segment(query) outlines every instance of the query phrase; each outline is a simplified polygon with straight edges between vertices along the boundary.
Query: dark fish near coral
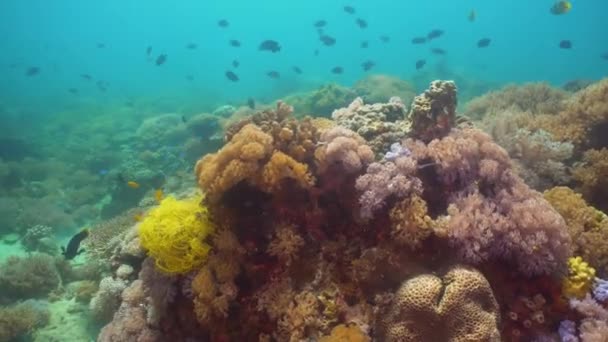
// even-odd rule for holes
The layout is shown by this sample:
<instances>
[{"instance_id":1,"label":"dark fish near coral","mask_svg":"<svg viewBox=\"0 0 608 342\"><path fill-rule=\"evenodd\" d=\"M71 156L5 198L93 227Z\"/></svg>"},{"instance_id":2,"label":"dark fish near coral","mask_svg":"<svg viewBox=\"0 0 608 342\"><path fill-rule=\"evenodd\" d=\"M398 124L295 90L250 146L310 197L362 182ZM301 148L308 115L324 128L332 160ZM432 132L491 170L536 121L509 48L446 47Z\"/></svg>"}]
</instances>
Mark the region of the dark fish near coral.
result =
<instances>
[{"instance_id":1,"label":"dark fish near coral","mask_svg":"<svg viewBox=\"0 0 608 342\"><path fill-rule=\"evenodd\" d=\"M148 46L146 50L146 55L149 56L151 55L152 50L152 46Z\"/></svg>"},{"instance_id":2,"label":"dark fish near coral","mask_svg":"<svg viewBox=\"0 0 608 342\"><path fill-rule=\"evenodd\" d=\"M362 41L360 45L361 48L365 48L364 49L369 47L369 42L367 41Z\"/></svg>"},{"instance_id":3,"label":"dark fish near coral","mask_svg":"<svg viewBox=\"0 0 608 342\"><path fill-rule=\"evenodd\" d=\"M232 65L234 68L238 68L240 65L239 61L235 59L235 60L232 61Z\"/></svg>"},{"instance_id":4,"label":"dark fish near coral","mask_svg":"<svg viewBox=\"0 0 608 342\"><path fill-rule=\"evenodd\" d=\"M441 37L444 33L444 31L439 29L435 29L431 31L427 34L427 39L430 40L435 39Z\"/></svg>"},{"instance_id":5,"label":"dark fish near coral","mask_svg":"<svg viewBox=\"0 0 608 342\"><path fill-rule=\"evenodd\" d=\"M417 71L418 70L420 69L423 68L426 63L426 60L422 59L420 60L418 60L415 65Z\"/></svg>"},{"instance_id":6,"label":"dark fish near coral","mask_svg":"<svg viewBox=\"0 0 608 342\"><path fill-rule=\"evenodd\" d=\"M235 47L240 47L241 45L240 41L233 39L229 41L230 46Z\"/></svg>"},{"instance_id":7,"label":"dark fish near coral","mask_svg":"<svg viewBox=\"0 0 608 342\"><path fill-rule=\"evenodd\" d=\"M319 20L314 23L314 27L319 28L325 27L327 25L327 21L323 20Z\"/></svg>"},{"instance_id":8,"label":"dark fish near coral","mask_svg":"<svg viewBox=\"0 0 608 342\"><path fill-rule=\"evenodd\" d=\"M266 75L271 78L273 79L277 79L280 78L280 73L276 71L268 71Z\"/></svg>"},{"instance_id":9,"label":"dark fish near coral","mask_svg":"<svg viewBox=\"0 0 608 342\"><path fill-rule=\"evenodd\" d=\"M249 98L247 102L248 107L251 109L255 109L255 102L253 98Z\"/></svg>"},{"instance_id":10,"label":"dark fish near coral","mask_svg":"<svg viewBox=\"0 0 608 342\"><path fill-rule=\"evenodd\" d=\"M195 43L190 43L186 45L186 48L192 50L197 49L198 45Z\"/></svg>"},{"instance_id":11,"label":"dark fish near coral","mask_svg":"<svg viewBox=\"0 0 608 342\"><path fill-rule=\"evenodd\" d=\"M165 54L160 54L157 58L155 62L156 65L159 66L165 63L167 59L167 55Z\"/></svg>"},{"instance_id":12,"label":"dark fish near coral","mask_svg":"<svg viewBox=\"0 0 608 342\"><path fill-rule=\"evenodd\" d=\"M421 44L426 43L427 39L424 37L414 37L411 41L412 44Z\"/></svg>"},{"instance_id":13,"label":"dark fish near coral","mask_svg":"<svg viewBox=\"0 0 608 342\"><path fill-rule=\"evenodd\" d=\"M26 69L25 74L25 75L29 77L34 76L39 74L41 70L39 67L30 67Z\"/></svg>"},{"instance_id":14,"label":"dark fish near coral","mask_svg":"<svg viewBox=\"0 0 608 342\"><path fill-rule=\"evenodd\" d=\"M356 23L360 28L364 29L368 27L368 26L367 22L363 19L359 18L356 19Z\"/></svg>"},{"instance_id":15,"label":"dark fish near coral","mask_svg":"<svg viewBox=\"0 0 608 342\"><path fill-rule=\"evenodd\" d=\"M440 55L444 55L448 52L446 50L439 48L432 48L431 51L433 54Z\"/></svg>"},{"instance_id":16,"label":"dark fish near coral","mask_svg":"<svg viewBox=\"0 0 608 342\"><path fill-rule=\"evenodd\" d=\"M302 70L298 67L297 66L293 66L292 70L297 74L302 74Z\"/></svg>"},{"instance_id":17,"label":"dark fish near coral","mask_svg":"<svg viewBox=\"0 0 608 342\"><path fill-rule=\"evenodd\" d=\"M487 38L482 38L484 39L480 39L477 43L477 47L482 48L488 47L490 45L491 41L491 39Z\"/></svg>"},{"instance_id":18,"label":"dark fish near coral","mask_svg":"<svg viewBox=\"0 0 608 342\"><path fill-rule=\"evenodd\" d=\"M229 22L225 19L222 19L218 21L217 24L220 27L225 28L229 26Z\"/></svg>"},{"instance_id":19,"label":"dark fish near coral","mask_svg":"<svg viewBox=\"0 0 608 342\"><path fill-rule=\"evenodd\" d=\"M342 67L338 66L337 66L331 69L331 71L332 73L337 74L342 74L343 72L344 71Z\"/></svg>"},{"instance_id":20,"label":"dark fish near coral","mask_svg":"<svg viewBox=\"0 0 608 342\"><path fill-rule=\"evenodd\" d=\"M379 37L380 41L383 43L388 43L390 41L390 37L386 35L383 35Z\"/></svg>"},{"instance_id":21,"label":"dark fish near coral","mask_svg":"<svg viewBox=\"0 0 608 342\"><path fill-rule=\"evenodd\" d=\"M239 78L234 72L230 71L226 71L225 74L226 78L233 82L238 82L239 80Z\"/></svg>"},{"instance_id":22,"label":"dark fish near coral","mask_svg":"<svg viewBox=\"0 0 608 342\"><path fill-rule=\"evenodd\" d=\"M336 43L336 39L328 35L324 34L321 34L319 38L322 43L327 46L332 46Z\"/></svg>"},{"instance_id":23,"label":"dark fish near coral","mask_svg":"<svg viewBox=\"0 0 608 342\"><path fill-rule=\"evenodd\" d=\"M467 17L468 21L470 22L474 22L476 19L476 12L474 9L470 11Z\"/></svg>"},{"instance_id":24,"label":"dark fish near coral","mask_svg":"<svg viewBox=\"0 0 608 342\"><path fill-rule=\"evenodd\" d=\"M92 76L88 74L81 74L80 77L85 80L88 81L92 80Z\"/></svg>"},{"instance_id":25,"label":"dark fish near coral","mask_svg":"<svg viewBox=\"0 0 608 342\"><path fill-rule=\"evenodd\" d=\"M263 51L269 51L273 53L275 53L281 50L281 47L277 41L271 40L266 40L259 44L258 50Z\"/></svg>"},{"instance_id":26,"label":"dark fish near coral","mask_svg":"<svg viewBox=\"0 0 608 342\"><path fill-rule=\"evenodd\" d=\"M559 1L555 3L554 3L552 7L550 9L550 13L554 15L560 15L568 13L571 9L572 5L570 1Z\"/></svg>"},{"instance_id":27,"label":"dark fish near coral","mask_svg":"<svg viewBox=\"0 0 608 342\"><path fill-rule=\"evenodd\" d=\"M362 67L364 71L368 71L372 69L375 65L375 63L373 61L369 60L362 63Z\"/></svg>"},{"instance_id":28,"label":"dark fish near coral","mask_svg":"<svg viewBox=\"0 0 608 342\"><path fill-rule=\"evenodd\" d=\"M349 14L354 14L356 11L354 7L348 5L343 7L344 12L345 12Z\"/></svg>"},{"instance_id":29,"label":"dark fish near coral","mask_svg":"<svg viewBox=\"0 0 608 342\"><path fill-rule=\"evenodd\" d=\"M80 248L80 244L85 238L89 236L89 229L83 229L78 233L73 236L68 243L66 247L61 247L62 253L66 260L71 260L86 250Z\"/></svg>"},{"instance_id":30,"label":"dark fish near coral","mask_svg":"<svg viewBox=\"0 0 608 342\"><path fill-rule=\"evenodd\" d=\"M96 47L99 48L105 48L105 43L97 43Z\"/></svg>"},{"instance_id":31,"label":"dark fish near coral","mask_svg":"<svg viewBox=\"0 0 608 342\"><path fill-rule=\"evenodd\" d=\"M569 40L562 40L561 42L560 40L559 47L562 49L571 49L572 47L572 42Z\"/></svg>"}]
</instances>

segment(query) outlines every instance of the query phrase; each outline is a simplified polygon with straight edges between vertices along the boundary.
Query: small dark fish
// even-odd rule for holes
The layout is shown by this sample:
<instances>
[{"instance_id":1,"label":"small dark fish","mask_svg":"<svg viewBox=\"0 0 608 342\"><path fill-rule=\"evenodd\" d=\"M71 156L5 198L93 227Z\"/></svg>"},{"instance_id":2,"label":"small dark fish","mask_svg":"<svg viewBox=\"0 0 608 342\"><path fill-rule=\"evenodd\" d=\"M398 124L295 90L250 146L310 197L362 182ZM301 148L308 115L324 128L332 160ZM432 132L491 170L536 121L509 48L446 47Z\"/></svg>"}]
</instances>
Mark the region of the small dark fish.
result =
<instances>
[{"instance_id":1,"label":"small dark fish","mask_svg":"<svg viewBox=\"0 0 608 342\"><path fill-rule=\"evenodd\" d=\"M183 123L187 123L187 118L183 115L182 114L181 119Z\"/></svg>"},{"instance_id":2,"label":"small dark fish","mask_svg":"<svg viewBox=\"0 0 608 342\"><path fill-rule=\"evenodd\" d=\"M364 19L358 18L356 19L356 23L360 28L364 29L367 28L368 24L367 23Z\"/></svg>"},{"instance_id":3,"label":"small dark fish","mask_svg":"<svg viewBox=\"0 0 608 342\"><path fill-rule=\"evenodd\" d=\"M267 71L267 76L273 79L277 79L281 77L280 76L279 72L275 71L269 71L268 73Z\"/></svg>"},{"instance_id":4,"label":"small dark fish","mask_svg":"<svg viewBox=\"0 0 608 342\"><path fill-rule=\"evenodd\" d=\"M344 12L345 12L349 14L354 14L356 11L354 7L348 5L343 7Z\"/></svg>"},{"instance_id":5,"label":"small dark fish","mask_svg":"<svg viewBox=\"0 0 608 342\"><path fill-rule=\"evenodd\" d=\"M191 75L186 75L186 80L190 81L194 81L194 77Z\"/></svg>"},{"instance_id":6,"label":"small dark fish","mask_svg":"<svg viewBox=\"0 0 608 342\"><path fill-rule=\"evenodd\" d=\"M39 74L41 70L39 67L28 67L30 68L26 69L25 75L29 77L34 76Z\"/></svg>"},{"instance_id":7,"label":"small dark fish","mask_svg":"<svg viewBox=\"0 0 608 342\"><path fill-rule=\"evenodd\" d=\"M151 55L152 50L152 46L148 46L146 50L146 55L149 56Z\"/></svg>"},{"instance_id":8,"label":"small dark fish","mask_svg":"<svg viewBox=\"0 0 608 342\"><path fill-rule=\"evenodd\" d=\"M427 39L430 40L438 38L444 34L444 31L439 29L435 29L431 31L427 34Z\"/></svg>"},{"instance_id":9,"label":"small dark fish","mask_svg":"<svg viewBox=\"0 0 608 342\"><path fill-rule=\"evenodd\" d=\"M236 59L232 61L232 65L234 68L238 68L240 64L238 60L237 61Z\"/></svg>"},{"instance_id":10,"label":"small dark fish","mask_svg":"<svg viewBox=\"0 0 608 342\"><path fill-rule=\"evenodd\" d=\"M226 71L225 74L226 78L233 82L238 82L239 80L239 78L234 72L230 71Z\"/></svg>"},{"instance_id":11,"label":"small dark fish","mask_svg":"<svg viewBox=\"0 0 608 342\"><path fill-rule=\"evenodd\" d=\"M97 43L96 47L99 48L105 48L106 44L105 46L105 43Z\"/></svg>"},{"instance_id":12,"label":"small dark fish","mask_svg":"<svg viewBox=\"0 0 608 342\"><path fill-rule=\"evenodd\" d=\"M420 60L418 60L415 65L417 71L418 70L420 69L423 68L426 63L426 60L422 59Z\"/></svg>"},{"instance_id":13,"label":"small dark fish","mask_svg":"<svg viewBox=\"0 0 608 342\"><path fill-rule=\"evenodd\" d=\"M332 46L336 43L336 39L328 35L324 34L319 36L319 38L322 43L327 46Z\"/></svg>"},{"instance_id":14,"label":"small dark fish","mask_svg":"<svg viewBox=\"0 0 608 342\"><path fill-rule=\"evenodd\" d=\"M427 39L424 37L414 37L411 41L412 44L422 44L426 43Z\"/></svg>"},{"instance_id":15,"label":"small dark fish","mask_svg":"<svg viewBox=\"0 0 608 342\"><path fill-rule=\"evenodd\" d=\"M489 38L482 38L484 39L480 39L477 43L477 47L482 48L488 47L490 45L491 41L491 39Z\"/></svg>"},{"instance_id":16,"label":"small dark fish","mask_svg":"<svg viewBox=\"0 0 608 342\"><path fill-rule=\"evenodd\" d=\"M319 20L315 22L314 25L317 28L321 28L326 26L327 25L327 21L323 20Z\"/></svg>"},{"instance_id":17,"label":"small dark fish","mask_svg":"<svg viewBox=\"0 0 608 342\"><path fill-rule=\"evenodd\" d=\"M600 57L605 60L608 60L608 52L603 54L600 56Z\"/></svg>"},{"instance_id":18,"label":"small dark fish","mask_svg":"<svg viewBox=\"0 0 608 342\"><path fill-rule=\"evenodd\" d=\"M568 13L571 9L572 8L572 4L568 1L557 1L550 9L550 13L554 15L560 15Z\"/></svg>"},{"instance_id":19,"label":"small dark fish","mask_svg":"<svg viewBox=\"0 0 608 342\"><path fill-rule=\"evenodd\" d=\"M386 35L383 35L379 37L380 41L383 43L388 43L390 41L390 37Z\"/></svg>"},{"instance_id":20,"label":"small dark fish","mask_svg":"<svg viewBox=\"0 0 608 342\"><path fill-rule=\"evenodd\" d=\"M88 74L81 74L80 77L85 80L87 81L91 81L92 80L92 76Z\"/></svg>"},{"instance_id":21,"label":"small dark fish","mask_svg":"<svg viewBox=\"0 0 608 342\"><path fill-rule=\"evenodd\" d=\"M165 54L160 54L157 58L155 62L156 65L159 66L165 63L167 59L167 55Z\"/></svg>"},{"instance_id":22,"label":"small dark fish","mask_svg":"<svg viewBox=\"0 0 608 342\"><path fill-rule=\"evenodd\" d=\"M318 56L319 55L319 51L320 50L316 49L314 51L314 56Z\"/></svg>"},{"instance_id":23,"label":"small dark fish","mask_svg":"<svg viewBox=\"0 0 608 342\"><path fill-rule=\"evenodd\" d=\"M86 250L82 249L79 249L81 243L89 234L89 229L84 229L73 236L68 243L66 247L61 247L62 253L66 260L71 260Z\"/></svg>"},{"instance_id":24,"label":"small dark fish","mask_svg":"<svg viewBox=\"0 0 608 342\"><path fill-rule=\"evenodd\" d=\"M75 95L77 95L79 93L78 90L79 89L73 88L69 88L68 91L69 92Z\"/></svg>"},{"instance_id":25,"label":"small dark fish","mask_svg":"<svg viewBox=\"0 0 608 342\"><path fill-rule=\"evenodd\" d=\"M273 53L275 53L281 50L281 46L280 45L277 41L271 40L265 40L259 45L258 50L263 51L269 51Z\"/></svg>"},{"instance_id":26,"label":"small dark fish","mask_svg":"<svg viewBox=\"0 0 608 342\"><path fill-rule=\"evenodd\" d=\"M217 22L217 23L219 27L225 28L229 26L229 22L225 19L222 19Z\"/></svg>"},{"instance_id":27,"label":"small dark fish","mask_svg":"<svg viewBox=\"0 0 608 342\"><path fill-rule=\"evenodd\" d=\"M433 54L440 55L444 55L448 52L446 50L439 48L432 48L431 51Z\"/></svg>"},{"instance_id":28,"label":"small dark fish","mask_svg":"<svg viewBox=\"0 0 608 342\"><path fill-rule=\"evenodd\" d=\"M364 71L368 71L372 69L375 65L375 63L373 61L369 60L362 63L362 67Z\"/></svg>"},{"instance_id":29,"label":"small dark fish","mask_svg":"<svg viewBox=\"0 0 608 342\"><path fill-rule=\"evenodd\" d=\"M105 92L107 90L106 83L104 81L100 80L96 82L96 85L99 90L103 92Z\"/></svg>"},{"instance_id":30,"label":"small dark fish","mask_svg":"<svg viewBox=\"0 0 608 342\"><path fill-rule=\"evenodd\" d=\"M476 19L476 12L474 9L470 11L467 17L468 21L470 22L474 22Z\"/></svg>"},{"instance_id":31,"label":"small dark fish","mask_svg":"<svg viewBox=\"0 0 608 342\"><path fill-rule=\"evenodd\" d=\"M369 42L367 41L362 41L360 45L360 49L361 48L365 49L369 47Z\"/></svg>"},{"instance_id":32,"label":"small dark fish","mask_svg":"<svg viewBox=\"0 0 608 342\"><path fill-rule=\"evenodd\" d=\"M293 66L292 69L296 74L302 74L302 70L297 66Z\"/></svg>"},{"instance_id":33,"label":"small dark fish","mask_svg":"<svg viewBox=\"0 0 608 342\"><path fill-rule=\"evenodd\" d=\"M249 98L247 102L248 107L251 109L255 109L255 102L253 98Z\"/></svg>"},{"instance_id":34,"label":"small dark fish","mask_svg":"<svg viewBox=\"0 0 608 342\"><path fill-rule=\"evenodd\" d=\"M331 69L331 71L332 73L337 74L342 74L343 72L344 71L342 67L338 66L337 66Z\"/></svg>"},{"instance_id":35,"label":"small dark fish","mask_svg":"<svg viewBox=\"0 0 608 342\"><path fill-rule=\"evenodd\" d=\"M192 50L197 49L198 45L195 43L190 43L186 45L186 48Z\"/></svg>"},{"instance_id":36,"label":"small dark fish","mask_svg":"<svg viewBox=\"0 0 608 342\"><path fill-rule=\"evenodd\" d=\"M235 47L240 47L241 45L240 41L233 39L229 41L230 46Z\"/></svg>"},{"instance_id":37,"label":"small dark fish","mask_svg":"<svg viewBox=\"0 0 608 342\"><path fill-rule=\"evenodd\" d=\"M572 42L569 40L562 40L561 42L560 40L559 47L562 49L571 49L572 47Z\"/></svg>"}]
</instances>

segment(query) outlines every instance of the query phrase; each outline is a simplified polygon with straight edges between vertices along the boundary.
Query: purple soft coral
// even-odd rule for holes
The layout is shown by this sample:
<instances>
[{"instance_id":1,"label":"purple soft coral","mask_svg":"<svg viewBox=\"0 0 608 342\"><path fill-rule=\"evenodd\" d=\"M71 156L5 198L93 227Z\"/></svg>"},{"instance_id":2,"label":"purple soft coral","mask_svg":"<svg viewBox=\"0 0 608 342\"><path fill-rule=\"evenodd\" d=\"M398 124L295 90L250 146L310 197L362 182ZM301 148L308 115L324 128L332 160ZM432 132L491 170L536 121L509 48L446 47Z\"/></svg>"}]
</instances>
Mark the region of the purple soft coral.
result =
<instances>
[{"instance_id":1,"label":"purple soft coral","mask_svg":"<svg viewBox=\"0 0 608 342\"><path fill-rule=\"evenodd\" d=\"M383 157L388 161L393 161L399 157L403 156L407 157L411 156L411 151L407 148L402 146L401 143L398 142L394 143L390 146L390 151L386 152L385 156Z\"/></svg>"},{"instance_id":2,"label":"purple soft coral","mask_svg":"<svg viewBox=\"0 0 608 342\"><path fill-rule=\"evenodd\" d=\"M596 300L602 302L608 300L608 280L601 279L596 277L593 290L593 294Z\"/></svg>"}]
</instances>

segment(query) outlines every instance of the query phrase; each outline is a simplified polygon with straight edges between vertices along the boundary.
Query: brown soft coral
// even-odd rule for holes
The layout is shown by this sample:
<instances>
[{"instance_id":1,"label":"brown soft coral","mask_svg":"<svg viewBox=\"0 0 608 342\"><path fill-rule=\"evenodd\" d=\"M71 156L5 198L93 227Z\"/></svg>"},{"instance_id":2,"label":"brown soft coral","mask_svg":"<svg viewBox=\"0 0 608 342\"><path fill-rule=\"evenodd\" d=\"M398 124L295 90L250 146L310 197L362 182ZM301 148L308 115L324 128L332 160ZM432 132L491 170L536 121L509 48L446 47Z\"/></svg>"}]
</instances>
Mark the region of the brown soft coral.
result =
<instances>
[{"instance_id":1,"label":"brown soft coral","mask_svg":"<svg viewBox=\"0 0 608 342\"><path fill-rule=\"evenodd\" d=\"M600 150L590 150L586 151L583 157L583 162L576 167L573 171L573 177L580 185L580 189L585 199L601 209L608 209L608 195L605 190L608 188L608 148L604 148Z\"/></svg>"},{"instance_id":2,"label":"brown soft coral","mask_svg":"<svg viewBox=\"0 0 608 342\"><path fill-rule=\"evenodd\" d=\"M405 245L413 249L419 248L421 244L432 232L432 220L428 215L426 202L417 195L405 199L392 208L390 212L391 226L392 224L391 234L398 243Z\"/></svg>"},{"instance_id":3,"label":"brown soft coral","mask_svg":"<svg viewBox=\"0 0 608 342\"><path fill-rule=\"evenodd\" d=\"M269 244L267 250L268 254L277 257L283 264L290 265L292 261L296 256L300 249L304 244L304 240L298 233L293 225L287 224L279 224L276 230L274 239Z\"/></svg>"},{"instance_id":4,"label":"brown soft coral","mask_svg":"<svg viewBox=\"0 0 608 342\"><path fill-rule=\"evenodd\" d=\"M11 256L0 266L0 286L3 290L0 299L4 298L14 300L23 298L42 297L46 295L57 288L61 280L55 264L55 260L52 256L44 254L33 254L24 258L15 256Z\"/></svg>"},{"instance_id":5,"label":"brown soft coral","mask_svg":"<svg viewBox=\"0 0 608 342\"><path fill-rule=\"evenodd\" d=\"M338 126L328 130L322 134L321 139L323 145L316 149L315 155L319 170L322 173L335 164L340 166L340 170L350 174L358 172L374 160L374 153L363 138L356 133L348 129Z\"/></svg>"},{"instance_id":6,"label":"brown soft coral","mask_svg":"<svg viewBox=\"0 0 608 342\"><path fill-rule=\"evenodd\" d=\"M271 193L276 191L281 188L281 185L285 179L290 179L294 181L302 188L309 188L314 185L315 179L310 173L306 164L299 163L288 155L279 151L275 151L262 170L262 181L260 185L262 190Z\"/></svg>"},{"instance_id":7,"label":"brown soft coral","mask_svg":"<svg viewBox=\"0 0 608 342\"><path fill-rule=\"evenodd\" d=\"M380 341L500 341L500 335L497 327L499 322L499 309L489 284L482 274L473 269L458 266L451 269L442 279L434 275L424 274L409 280L400 287L386 315L381 317L380 332Z\"/></svg>"}]
</instances>

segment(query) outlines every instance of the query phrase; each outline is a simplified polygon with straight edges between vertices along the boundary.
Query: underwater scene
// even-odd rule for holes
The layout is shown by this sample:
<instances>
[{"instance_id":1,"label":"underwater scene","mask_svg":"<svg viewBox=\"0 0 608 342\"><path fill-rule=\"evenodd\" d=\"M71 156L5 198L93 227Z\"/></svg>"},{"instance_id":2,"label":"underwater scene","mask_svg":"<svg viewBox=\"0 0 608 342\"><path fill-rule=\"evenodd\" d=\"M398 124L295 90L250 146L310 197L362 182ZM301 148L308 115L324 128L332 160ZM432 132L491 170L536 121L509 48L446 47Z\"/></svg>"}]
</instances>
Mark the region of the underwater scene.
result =
<instances>
[{"instance_id":1,"label":"underwater scene","mask_svg":"<svg viewBox=\"0 0 608 342\"><path fill-rule=\"evenodd\" d=\"M0 1L0 312L0 342L204 342L523 341L608 342L608 1L356 0L213 0L150 1L6 0Z\"/></svg>"}]
</instances>

